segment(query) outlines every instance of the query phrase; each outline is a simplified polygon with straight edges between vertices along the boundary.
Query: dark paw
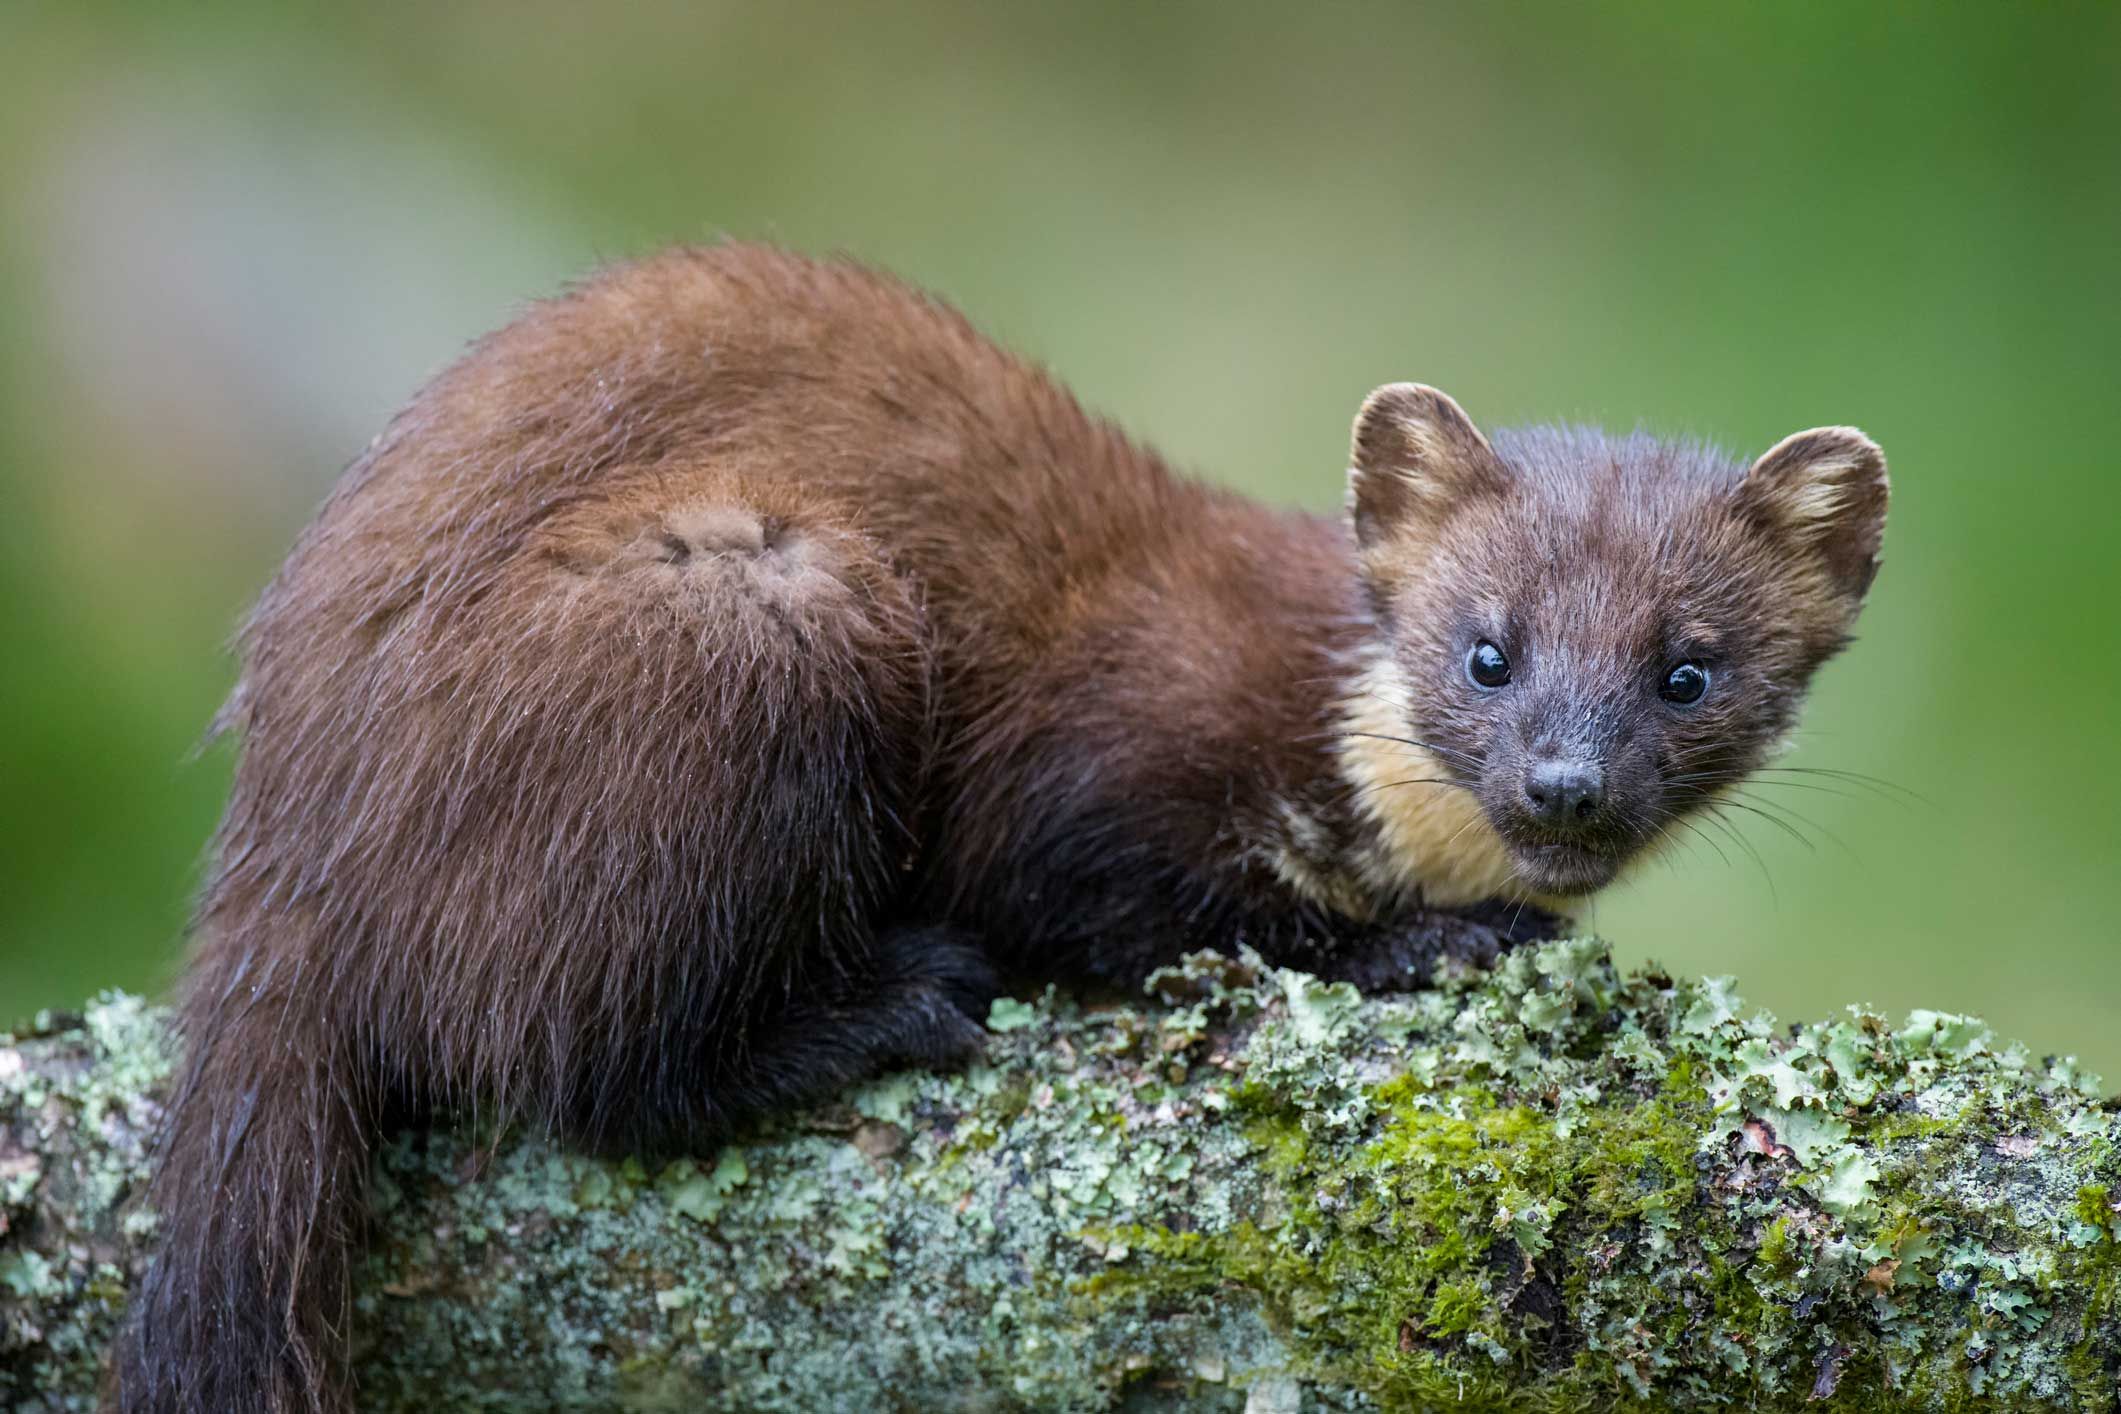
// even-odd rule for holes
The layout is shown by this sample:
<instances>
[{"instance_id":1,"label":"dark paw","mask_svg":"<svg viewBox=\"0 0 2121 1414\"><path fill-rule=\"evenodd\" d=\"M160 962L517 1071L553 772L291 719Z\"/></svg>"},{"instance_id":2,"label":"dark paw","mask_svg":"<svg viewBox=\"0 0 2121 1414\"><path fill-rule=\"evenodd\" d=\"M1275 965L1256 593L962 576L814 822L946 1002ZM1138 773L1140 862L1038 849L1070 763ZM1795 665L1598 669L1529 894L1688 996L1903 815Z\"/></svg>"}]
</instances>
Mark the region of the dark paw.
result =
<instances>
[{"instance_id":1,"label":"dark paw","mask_svg":"<svg viewBox=\"0 0 2121 1414\"><path fill-rule=\"evenodd\" d=\"M1531 906L1496 901L1461 910L1413 912L1385 926L1369 937L1349 942L1335 952L1317 972L1328 980L1349 982L1366 993L1416 990L1434 984L1441 970L1450 966L1491 967L1507 949L1524 942L1565 935L1567 921Z\"/></svg>"},{"instance_id":2,"label":"dark paw","mask_svg":"<svg viewBox=\"0 0 2121 1414\"><path fill-rule=\"evenodd\" d=\"M1491 931L1460 921L1452 930L1454 936L1447 941L1441 930L1425 920L1410 920L1403 926L1339 948L1316 969L1325 980L1350 983L1365 993L1400 992L1420 989L1433 984L1439 959L1449 950L1476 960L1483 950L1490 958L1500 951Z\"/></svg>"},{"instance_id":3,"label":"dark paw","mask_svg":"<svg viewBox=\"0 0 2121 1414\"><path fill-rule=\"evenodd\" d=\"M1502 900L1492 900L1457 912L1463 917L1488 929L1500 943L1506 946L1569 937L1576 931L1573 920L1527 903L1514 903Z\"/></svg>"},{"instance_id":4,"label":"dark paw","mask_svg":"<svg viewBox=\"0 0 2121 1414\"><path fill-rule=\"evenodd\" d=\"M1001 991L995 970L975 935L945 925L891 928L878 936L875 957L875 973L880 987L920 986L939 994L965 1015L982 1024L992 1001Z\"/></svg>"},{"instance_id":5,"label":"dark paw","mask_svg":"<svg viewBox=\"0 0 2121 1414\"><path fill-rule=\"evenodd\" d=\"M906 983L887 988L877 999L874 1054L882 1065L941 1070L955 1069L981 1057L988 1035L982 1019L971 1016L958 999L929 983Z\"/></svg>"},{"instance_id":6,"label":"dark paw","mask_svg":"<svg viewBox=\"0 0 2121 1414\"><path fill-rule=\"evenodd\" d=\"M892 928L878 937L875 959L876 994L866 1006L878 1030L877 1054L888 1063L943 1069L965 1064L982 1053L986 1037L984 1022L999 987L993 967L974 935L944 926Z\"/></svg>"}]
</instances>

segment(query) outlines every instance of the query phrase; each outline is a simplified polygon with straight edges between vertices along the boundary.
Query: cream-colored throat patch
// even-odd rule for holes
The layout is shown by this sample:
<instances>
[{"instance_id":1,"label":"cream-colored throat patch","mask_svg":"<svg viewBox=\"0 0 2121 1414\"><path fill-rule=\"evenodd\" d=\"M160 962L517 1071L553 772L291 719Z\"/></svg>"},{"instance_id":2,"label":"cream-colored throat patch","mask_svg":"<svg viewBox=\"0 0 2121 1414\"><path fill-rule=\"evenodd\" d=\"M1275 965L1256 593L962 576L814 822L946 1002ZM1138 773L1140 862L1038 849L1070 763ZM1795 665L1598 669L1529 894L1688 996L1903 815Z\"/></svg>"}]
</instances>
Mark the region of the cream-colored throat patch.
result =
<instances>
[{"instance_id":1,"label":"cream-colored throat patch","mask_svg":"<svg viewBox=\"0 0 2121 1414\"><path fill-rule=\"evenodd\" d=\"M1524 886L1515 875L1508 850L1469 791L1453 785L1417 783L1448 779L1442 762L1434 753L1404 740L1414 734L1403 706L1412 698L1411 686L1387 648L1373 647L1356 673L1344 711L1340 764L1358 813L1375 827L1375 842L1360 861L1365 883L1382 895L1418 889L1424 903L1445 907L1520 895Z\"/></svg>"}]
</instances>

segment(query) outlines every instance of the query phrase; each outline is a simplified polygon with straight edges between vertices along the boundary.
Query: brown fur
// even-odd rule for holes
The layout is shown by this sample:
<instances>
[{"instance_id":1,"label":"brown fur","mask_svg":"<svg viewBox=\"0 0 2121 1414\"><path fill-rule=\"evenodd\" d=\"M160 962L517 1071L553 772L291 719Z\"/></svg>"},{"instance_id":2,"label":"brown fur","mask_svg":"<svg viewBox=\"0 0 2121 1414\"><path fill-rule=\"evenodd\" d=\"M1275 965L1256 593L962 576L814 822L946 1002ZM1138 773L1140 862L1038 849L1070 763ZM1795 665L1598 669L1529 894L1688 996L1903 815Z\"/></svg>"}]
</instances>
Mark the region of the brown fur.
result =
<instances>
[{"instance_id":1,"label":"brown fur","mask_svg":"<svg viewBox=\"0 0 2121 1414\"><path fill-rule=\"evenodd\" d=\"M1771 710L1727 709L1675 743L1739 770L1783 730L1807 675L1843 638L1877 544L1839 533L1868 507L1860 443L1796 446L1739 494L1735 473L1641 481L1641 465L1686 458L1650 445L1529 441L1516 467L1437 393L1385 390L1358 426L1355 527L1268 509L1177 475L937 303L877 274L753 246L678 251L606 274L488 338L423 392L350 470L264 595L243 634L244 674L225 716L243 746L181 1006L189 1050L156 1189L166 1236L116 1364L115 1397L128 1410L344 1409L345 1277L373 1138L391 1121L476 1106L606 1151L706 1146L746 1116L799 1102L889 1063L947 1063L972 1049L995 973L1127 980L1191 947L1251 943L1271 956L1386 985L1420 980L1437 947L1510 935L1502 916L1425 911L1544 888L1474 762L1508 754L1446 681L1479 614L1528 615L1614 664L1671 631L1666 592L1739 651L1770 655ZM1415 786L1388 777L1396 751L1450 777Z\"/></svg>"},{"instance_id":2,"label":"brown fur","mask_svg":"<svg viewBox=\"0 0 2121 1414\"><path fill-rule=\"evenodd\" d=\"M1490 445L1452 401L1434 390L1403 385L1374 393L1358 423L1355 521L1364 567L1402 675L1409 730L1480 803L1488 823L1510 846L1518 876L1534 891L1568 894L1599 888L1675 824L1759 767L1791 729L1814 671L1843 645L1876 569L1888 487L1882 453L1853 428L1822 428L1786 439L1746 470L1706 447L1571 428L1512 431ZM1535 761L1593 762L1604 776L1604 805L1595 821L1561 830L1530 817L1524 783ZM1503 647L1516 669L1507 692L1484 692L1467 679L1468 648L1485 639ZM1655 691L1662 673L1680 661L1705 665L1713 686L1698 704L1674 710Z\"/></svg>"}]
</instances>

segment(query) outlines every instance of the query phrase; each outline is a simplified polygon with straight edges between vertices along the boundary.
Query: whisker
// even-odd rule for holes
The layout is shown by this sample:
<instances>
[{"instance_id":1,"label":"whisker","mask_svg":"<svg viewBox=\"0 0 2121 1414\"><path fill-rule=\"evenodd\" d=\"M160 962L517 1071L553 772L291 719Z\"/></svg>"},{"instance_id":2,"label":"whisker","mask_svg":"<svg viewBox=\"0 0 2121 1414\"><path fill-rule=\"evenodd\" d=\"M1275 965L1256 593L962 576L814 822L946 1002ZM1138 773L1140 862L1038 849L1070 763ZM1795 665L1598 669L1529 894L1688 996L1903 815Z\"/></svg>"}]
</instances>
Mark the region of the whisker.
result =
<instances>
[{"instance_id":1,"label":"whisker","mask_svg":"<svg viewBox=\"0 0 2121 1414\"><path fill-rule=\"evenodd\" d=\"M1719 844L1702 830L1696 822L1681 818L1678 823L1685 827L1694 838L1708 845L1717 855L1726 868L1731 867L1731 860Z\"/></svg>"},{"instance_id":2,"label":"whisker","mask_svg":"<svg viewBox=\"0 0 2121 1414\"><path fill-rule=\"evenodd\" d=\"M1768 765L1758 768L1759 773L1817 775L1848 784L1867 788L1882 795L1897 796L1934 807L1935 802L1919 792L1886 779L1858 772L1834 768Z\"/></svg>"},{"instance_id":3,"label":"whisker","mask_svg":"<svg viewBox=\"0 0 2121 1414\"><path fill-rule=\"evenodd\" d=\"M1779 908L1779 890L1772 872L1760 850L1731 822L1718 816L1716 821L1723 829L1726 835L1751 861L1769 891L1772 904Z\"/></svg>"},{"instance_id":4,"label":"whisker","mask_svg":"<svg viewBox=\"0 0 2121 1414\"><path fill-rule=\"evenodd\" d=\"M1409 778L1404 780L1385 782L1351 783L1345 796L1352 800L1370 792L1419 784L1435 785L1460 789L1471 792L1472 788L1459 781L1443 778Z\"/></svg>"},{"instance_id":5,"label":"whisker","mask_svg":"<svg viewBox=\"0 0 2121 1414\"><path fill-rule=\"evenodd\" d=\"M1714 824L1733 845L1749 858L1760 873L1770 892L1771 898L1779 907L1779 895L1765 859L1757 847L1729 820L1721 814L1717 803L1712 803L1700 818L1705 822Z\"/></svg>"},{"instance_id":6,"label":"whisker","mask_svg":"<svg viewBox=\"0 0 2121 1414\"><path fill-rule=\"evenodd\" d=\"M1792 820L1820 834L1853 858L1861 858L1843 837L1817 820L1780 801L1774 801L1751 793L1751 785L1775 784L1804 787L1806 783L1786 782L1753 782L1748 785L1705 774L1698 776L1682 776L1671 778L1666 784L1684 788L1697 797L1704 799L1721 799L1771 821L1811 849L1813 845ZM1829 794L1849 798L1845 793L1812 786ZM1696 783L1703 780L1715 782L1711 788L1705 789Z\"/></svg>"},{"instance_id":7,"label":"whisker","mask_svg":"<svg viewBox=\"0 0 2121 1414\"><path fill-rule=\"evenodd\" d=\"M1748 781L1755 786L1774 786L1812 791L1850 800L1863 800L1880 798L1813 782L1778 780L1763 780L1747 777L1732 778L1716 773L1704 773L1696 775L1681 775L1670 778L1670 784L1688 784L1711 782L1726 786L1736 785L1740 781Z\"/></svg>"},{"instance_id":8,"label":"whisker","mask_svg":"<svg viewBox=\"0 0 2121 1414\"><path fill-rule=\"evenodd\" d=\"M1799 829L1779 816L1746 802L1725 797L1718 802L1718 808L1730 808L1744 810L1769 821L1812 853L1817 853L1816 844Z\"/></svg>"},{"instance_id":9,"label":"whisker","mask_svg":"<svg viewBox=\"0 0 2121 1414\"><path fill-rule=\"evenodd\" d=\"M1450 848L1460 836L1475 824L1482 822L1485 818L1484 813L1475 812L1449 837L1439 851L1440 855L1447 856Z\"/></svg>"},{"instance_id":10,"label":"whisker","mask_svg":"<svg viewBox=\"0 0 2121 1414\"><path fill-rule=\"evenodd\" d=\"M1753 808L1780 813L1810 829L1816 831L1854 859L1859 858L1857 852L1837 833L1808 816L1786 805L1761 799L1739 791L1740 795L1753 802Z\"/></svg>"},{"instance_id":11,"label":"whisker","mask_svg":"<svg viewBox=\"0 0 2121 1414\"><path fill-rule=\"evenodd\" d=\"M1764 764L1746 772L1723 770L1707 773L1727 776L1734 780L1749 775L1797 775L1814 776L1873 791L1905 797L1927 805L1935 805L1920 793L1890 780L1863 772L1831 767L1796 765ZM1676 753L1667 764L1672 770L1682 768L1722 750L1721 743L1705 743Z\"/></svg>"},{"instance_id":12,"label":"whisker","mask_svg":"<svg viewBox=\"0 0 2121 1414\"><path fill-rule=\"evenodd\" d=\"M1470 764L1478 765L1481 759L1474 754L1461 749L1391 734L1363 731L1348 731L1338 733L1339 739L1368 739L1395 743L1455 758Z\"/></svg>"}]
</instances>

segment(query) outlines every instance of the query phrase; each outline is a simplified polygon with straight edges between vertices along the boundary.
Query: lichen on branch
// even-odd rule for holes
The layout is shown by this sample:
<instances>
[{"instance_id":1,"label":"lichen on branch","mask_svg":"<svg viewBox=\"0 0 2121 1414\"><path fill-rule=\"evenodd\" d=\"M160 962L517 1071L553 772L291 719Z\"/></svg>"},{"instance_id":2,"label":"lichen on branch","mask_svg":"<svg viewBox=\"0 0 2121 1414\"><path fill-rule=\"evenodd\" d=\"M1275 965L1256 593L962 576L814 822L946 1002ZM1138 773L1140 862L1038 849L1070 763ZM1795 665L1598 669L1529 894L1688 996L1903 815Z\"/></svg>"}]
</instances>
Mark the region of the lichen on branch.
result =
<instances>
[{"instance_id":1,"label":"lichen on branch","mask_svg":"<svg viewBox=\"0 0 2121 1414\"><path fill-rule=\"evenodd\" d=\"M376 1164L376 1221L356 1293L362 1408L1127 1409L1589 1409L1747 1407L2116 1409L2121 1358L2121 1117L2093 1077L1998 1041L1976 1020L1920 1011L1898 1025L1858 1008L1828 1023L1786 1029L1744 1006L1728 981L1618 975L1599 942L1532 947L1421 994L1373 999L1247 958L1198 957L1158 975L1138 1004L1093 1007L1060 995L995 1004L986 1059L960 1075L894 1074L693 1160L601 1163L521 1135L438 1132L396 1136ZM134 1200L169 1069L161 1014L115 994L0 1041L0 1404L25 1410L91 1408L97 1364L152 1242L154 1220Z\"/></svg>"}]
</instances>

